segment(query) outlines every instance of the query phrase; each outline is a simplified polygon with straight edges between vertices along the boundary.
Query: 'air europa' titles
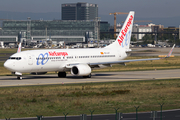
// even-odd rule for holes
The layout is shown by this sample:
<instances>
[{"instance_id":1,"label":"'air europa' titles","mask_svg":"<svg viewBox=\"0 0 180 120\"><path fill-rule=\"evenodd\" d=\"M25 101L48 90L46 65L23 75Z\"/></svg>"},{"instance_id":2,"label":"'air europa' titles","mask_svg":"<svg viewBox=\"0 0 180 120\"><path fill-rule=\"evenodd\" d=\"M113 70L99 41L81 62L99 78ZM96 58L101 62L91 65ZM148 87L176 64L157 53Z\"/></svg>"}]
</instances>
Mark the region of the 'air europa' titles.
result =
<instances>
[{"instance_id":1,"label":"'air europa' titles","mask_svg":"<svg viewBox=\"0 0 180 120\"><path fill-rule=\"evenodd\" d=\"M127 31L128 33L128 28L129 28L132 22L133 18L133 16L131 15L124 29L121 30L121 36L119 36L118 41L118 42L121 47L121 43L123 42L124 36L125 38Z\"/></svg>"},{"instance_id":2,"label":"'air europa' titles","mask_svg":"<svg viewBox=\"0 0 180 120\"><path fill-rule=\"evenodd\" d=\"M51 51L53 52L48 52L50 56L67 56L69 54L66 52L61 52Z\"/></svg>"}]
</instances>

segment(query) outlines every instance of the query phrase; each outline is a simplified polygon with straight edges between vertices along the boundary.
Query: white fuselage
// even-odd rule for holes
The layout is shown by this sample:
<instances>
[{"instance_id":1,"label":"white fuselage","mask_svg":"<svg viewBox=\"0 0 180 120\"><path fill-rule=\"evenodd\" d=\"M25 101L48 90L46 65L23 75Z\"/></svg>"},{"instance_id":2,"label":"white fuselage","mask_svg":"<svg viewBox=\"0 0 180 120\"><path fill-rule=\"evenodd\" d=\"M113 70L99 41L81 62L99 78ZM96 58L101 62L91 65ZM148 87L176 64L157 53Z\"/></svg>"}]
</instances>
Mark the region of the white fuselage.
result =
<instances>
[{"instance_id":1,"label":"white fuselage","mask_svg":"<svg viewBox=\"0 0 180 120\"><path fill-rule=\"evenodd\" d=\"M4 68L5 67L16 75L18 79L22 79L22 73L43 74L47 72L54 71L58 72L58 77L66 77L66 71L70 71L72 75L81 76L82 76L86 78L90 78L91 74L92 68L99 68L109 66L112 64L124 64L128 62L142 61L153 60L160 60L161 58L138 59L130 60L124 60L127 56L126 52L130 52L132 50L130 49L129 49L132 30L134 18L134 11L130 11L127 17L119 34L116 39L116 41L109 45L104 48L79 49L55 49L35 50L25 51L21 52L21 43L20 43L18 48L17 53L13 54L4 64ZM169 53L166 58L170 56L173 50L175 45L174 45Z\"/></svg>"},{"instance_id":2,"label":"white fuselage","mask_svg":"<svg viewBox=\"0 0 180 120\"><path fill-rule=\"evenodd\" d=\"M100 48L93 48L89 49L51 49L37 50L33 50L25 51L13 54L5 63L4 66L12 72L28 73L35 72L41 72L60 71L58 72L64 71L68 71L64 68L69 64L79 64L79 63L83 64L107 62L115 61L119 61L126 58L127 56L126 52L122 49L118 49Z\"/></svg>"},{"instance_id":3,"label":"white fuselage","mask_svg":"<svg viewBox=\"0 0 180 120\"><path fill-rule=\"evenodd\" d=\"M17 53L13 54L4 64L4 66L18 76L18 79L22 79L22 73L30 73L34 74L44 73L52 71L57 71L58 73L58 77L66 77L66 71L71 71L71 75L81 76L90 78L91 76L91 69L96 67L99 68L109 66L112 64L124 64L125 62L129 62L129 60L124 60L127 56L126 52L132 51L129 49L131 36L134 17L134 11L130 11L127 17L119 34L116 39L116 41L109 45L104 48L79 49L53 49L37 50L25 51L21 52L21 43L20 43L18 48ZM133 60L136 61L138 60Z\"/></svg>"}]
</instances>

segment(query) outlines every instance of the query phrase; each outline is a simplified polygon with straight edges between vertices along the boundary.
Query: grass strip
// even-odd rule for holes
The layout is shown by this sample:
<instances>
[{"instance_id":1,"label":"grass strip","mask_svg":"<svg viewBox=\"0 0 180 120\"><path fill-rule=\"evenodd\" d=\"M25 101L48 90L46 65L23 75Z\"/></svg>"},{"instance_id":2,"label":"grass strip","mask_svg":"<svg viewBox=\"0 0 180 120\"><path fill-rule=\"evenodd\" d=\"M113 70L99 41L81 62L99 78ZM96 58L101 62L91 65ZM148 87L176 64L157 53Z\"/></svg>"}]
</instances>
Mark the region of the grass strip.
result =
<instances>
[{"instance_id":1,"label":"grass strip","mask_svg":"<svg viewBox=\"0 0 180 120\"><path fill-rule=\"evenodd\" d=\"M69 115L79 115L83 113L90 114L89 110L95 110L94 114L102 114L115 113L114 108L120 108L119 111L124 113L135 112L134 106L140 106L138 112L156 110L160 110L160 106L159 103L164 103L163 110L170 109L178 109L180 105L180 79L173 79L171 80L144 81L122 82L100 83L81 84L69 85L40 86L18 87L0 88L0 118L9 117L13 118L26 117L36 117L36 115L51 116L56 116L63 115L63 113L69 113Z\"/></svg>"}]
</instances>

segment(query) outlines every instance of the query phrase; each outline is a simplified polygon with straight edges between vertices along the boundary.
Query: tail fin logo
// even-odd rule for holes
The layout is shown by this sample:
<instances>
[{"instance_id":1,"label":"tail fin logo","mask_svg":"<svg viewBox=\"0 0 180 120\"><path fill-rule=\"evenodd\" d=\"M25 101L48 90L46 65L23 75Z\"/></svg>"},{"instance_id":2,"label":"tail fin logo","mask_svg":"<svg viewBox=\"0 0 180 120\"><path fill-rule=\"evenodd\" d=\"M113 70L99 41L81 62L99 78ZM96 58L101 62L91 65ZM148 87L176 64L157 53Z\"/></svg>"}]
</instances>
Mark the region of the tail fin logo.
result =
<instances>
[{"instance_id":1,"label":"tail fin logo","mask_svg":"<svg viewBox=\"0 0 180 120\"><path fill-rule=\"evenodd\" d=\"M49 59L48 58L48 53L42 54L42 53L38 56L37 61L37 65L41 65L39 64L44 65L48 62Z\"/></svg>"},{"instance_id":2,"label":"tail fin logo","mask_svg":"<svg viewBox=\"0 0 180 120\"><path fill-rule=\"evenodd\" d=\"M118 38L118 42L121 47L121 45L126 35L126 40L129 40L127 39L127 35L126 34L127 34L128 30L131 24L132 24L133 16L131 15L126 25L125 28L123 27L121 31L121 34L118 36L119 38ZM125 45L127 42L125 42ZM128 35L128 36L130 36ZM124 28L124 29L123 28Z\"/></svg>"},{"instance_id":3,"label":"tail fin logo","mask_svg":"<svg viewBox=\"0 0 180 120\"><path fill-rule=\"evenodd\" d=\"M128 46L130 42L131 34L131 30L126 34L124 42L122 42L121 46L122 44L122 48L123 47ZM124 45L125 43L125 46Z\"/></svg>"}]
</instances>

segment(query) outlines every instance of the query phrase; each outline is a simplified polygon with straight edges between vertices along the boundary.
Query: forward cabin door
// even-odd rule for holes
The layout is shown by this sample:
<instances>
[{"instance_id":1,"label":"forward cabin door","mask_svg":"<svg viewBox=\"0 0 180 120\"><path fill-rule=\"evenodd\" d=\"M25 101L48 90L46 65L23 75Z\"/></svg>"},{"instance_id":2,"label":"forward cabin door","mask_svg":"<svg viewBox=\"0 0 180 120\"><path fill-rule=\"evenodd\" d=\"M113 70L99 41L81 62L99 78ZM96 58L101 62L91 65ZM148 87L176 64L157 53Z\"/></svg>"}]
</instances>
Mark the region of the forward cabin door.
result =
<instances>
[{"instance_id":1,"label":"forward cabin door","mask_svg":"<svg viewBox=\"0 0 180 120\"><path fill-rule=\"evenodd\" d=\"M33 65L33 59L31 55L32 54L28 54L28 65Z\"/></svg>"}]
</instances>

